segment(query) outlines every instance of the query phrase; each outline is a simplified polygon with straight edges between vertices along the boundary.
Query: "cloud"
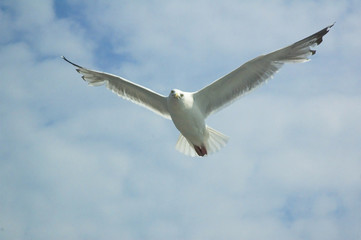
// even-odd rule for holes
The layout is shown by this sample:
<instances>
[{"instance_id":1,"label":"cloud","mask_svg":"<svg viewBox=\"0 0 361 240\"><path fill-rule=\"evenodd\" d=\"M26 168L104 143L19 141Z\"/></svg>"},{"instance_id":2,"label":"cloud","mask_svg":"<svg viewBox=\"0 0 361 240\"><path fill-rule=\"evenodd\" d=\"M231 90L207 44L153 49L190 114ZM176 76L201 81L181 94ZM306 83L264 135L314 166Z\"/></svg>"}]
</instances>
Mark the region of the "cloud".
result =
<instances>
[{"instance_id":1,"label":"cloud","mask_svg":"<svg viewBox=\"0 0 361 240\"><path fill-rule=\"evenodd\" d=\"M360 211L360 118L359 44L356 40L360 33L360 4L353 1L286 2L282 1L230 1L219 3L204 1L148 1L142 2L96 1L1 1L0 6L0 116L0 239L115 239L335 239L357 239L359 235ZM286 66L270 81L227 108L208 119L208 124L230 136L230 143L220 152L203 159L185 157L174 150L178 134L172 123L131 103L120 99L103 87L87 87L71 66L62 61L61 54L82 65L120 75L165 94L172 88L196 90L227 73L249 59L284 46L309 35L335 21L335 25L319 47L311 62Z\"/></svg>"}]
</instances>

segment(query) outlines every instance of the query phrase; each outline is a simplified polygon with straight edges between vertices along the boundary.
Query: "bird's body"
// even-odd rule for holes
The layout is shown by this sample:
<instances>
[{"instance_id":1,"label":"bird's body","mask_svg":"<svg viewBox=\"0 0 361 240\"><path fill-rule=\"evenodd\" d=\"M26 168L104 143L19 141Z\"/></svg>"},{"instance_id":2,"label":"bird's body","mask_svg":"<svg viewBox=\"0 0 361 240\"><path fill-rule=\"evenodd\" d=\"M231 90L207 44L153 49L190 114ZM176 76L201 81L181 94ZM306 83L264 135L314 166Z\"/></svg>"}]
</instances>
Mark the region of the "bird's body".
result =
<instances>
[{"instance_id":1,"label":"bird's body","mask_svg":"<svg viewBox=\"0 0 361 240\"><path fill-rule=\"evenodd\" d=\"M66 61L77 67L77 71L83 75L83 79L91 85L97 86L104 84L110 89L122 97L148 108L166 118L171 119L176 127L181 133L176 146L177 150L187 155L194 156L204 156L217 151L226 145L228 137L206 125L205 120L208 116L236 100L237 98L264 82L280 69L284 63L293 62L304 62L309 60L308 56L315 54L316 51L310 48L322 43L322 38L329 30L334 25L331 25L304 39L284 48L265 55L260 56L244 64L235 70L200 90L195 92L185 92L175 89L171 91L168 97L162 95L125 79L114 75L97 71L87 69L73 63L63 57Z\"/></svg>"},{"instance_id":2,"label":"bird's body","mask_svg":"<svg viewBox=\"0 0 361 240\"><path fill-rule=\"evenodd\" d=\"M209 134L205 122L205 118L202 112L197 105L193 98L193 94L191 93L184 92L175 89L171 91L167 101L168 105L168 109L173 123L190 145L192 145L198 155L203 156L207 154L207 151L205 147L205 143L208 138Z\"/></svg>"},{"instance_id":3,"label":"bird's body","mask_svg":"<svg viewBox=\"0 0 361 240\"><path fill-rule=\"evenodd\" d=\"M193 94L189 93L181 93L183 97L172 97L172 92L168 98L168 109L172 120L176 127L182 134L185 137L191 142L196 145L201 145L204 140L206 129L204 117L202 113L198 107L195 103L193 98ZM176 93L180 90L176 90L175 89Z\"/></svg>"}]
</instances>

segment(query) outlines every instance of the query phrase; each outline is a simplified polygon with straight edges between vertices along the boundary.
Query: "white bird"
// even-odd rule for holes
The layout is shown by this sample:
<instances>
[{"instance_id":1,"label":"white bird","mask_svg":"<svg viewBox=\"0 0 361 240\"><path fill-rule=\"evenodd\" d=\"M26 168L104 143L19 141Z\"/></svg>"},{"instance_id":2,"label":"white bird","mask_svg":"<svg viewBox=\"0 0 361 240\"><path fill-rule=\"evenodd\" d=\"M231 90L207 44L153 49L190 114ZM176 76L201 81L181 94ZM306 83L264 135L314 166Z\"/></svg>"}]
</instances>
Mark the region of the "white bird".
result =
<instances>
[{"instance_id":1,"label":"white bird","mask_svg":"<svg viewBox=\"0 0 361 240\"><path fill-rule=\"evenodd\" d=\"M288 46L268 54L259 56L247 62L228 74L222 77L200 90L195 92L186 92L176 89L172 89L168 97L157 93L149 89L129 81L121 77L107 73L91 70L80 66L71 62L62 55L63 59L76 67L78 72L83 75L82 77L89 85L96 86L105 84L108 88L122 97L135 103L139 104L168 119L171 119L176 127L181 132L176 147L177 150L189 156L204 156L215 152L225 146L228 140L228 137L206 125L205 120L208 116L233 102L242 95L264 82L271 77L282 67L284 63L296 63L309 61L308 57L315 54L317 51L310 49L321 43L324 36L334 24L333 24L306 38Z\"/></svg>"}]
</instances>

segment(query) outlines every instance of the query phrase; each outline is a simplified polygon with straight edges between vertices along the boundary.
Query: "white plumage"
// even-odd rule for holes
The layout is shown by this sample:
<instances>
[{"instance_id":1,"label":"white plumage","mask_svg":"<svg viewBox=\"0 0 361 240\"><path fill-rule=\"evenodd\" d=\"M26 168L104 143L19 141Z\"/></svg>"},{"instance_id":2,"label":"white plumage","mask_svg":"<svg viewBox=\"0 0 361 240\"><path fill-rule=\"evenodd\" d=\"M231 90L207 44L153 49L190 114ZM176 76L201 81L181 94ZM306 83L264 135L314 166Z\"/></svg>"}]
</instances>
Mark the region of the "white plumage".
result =
<instances>
[{"instance_id":1,"label":"white plumage","mask_svg":"<svg viewBox=\"0 0 361 240\"><path fill-rule=\"evenodd\" d=\"M230 104L242 95L264 82L271 77L282 67L284 63L295 62L295 63L308 61L309 56L315 54L316 51L311 49L322 42L322 38L329 30L333 24L306 38L286 47L268 54L257 57L217 80L197 92L185 92L175 89L171 91L168 97L164 96L144 87L117 76L107 73L87 69L71 62L64 57L63 59L77 67L77 71L81 74L83 79L93 86L97 86L105 84L108 88L122 97L143 106L168 119L171 119L181 134L176 145L177 150L189 156L203 156L210 154L219 150L227 144L228 137L206 125L205 120L209 115Z\"/></svg>"}]
</instances>

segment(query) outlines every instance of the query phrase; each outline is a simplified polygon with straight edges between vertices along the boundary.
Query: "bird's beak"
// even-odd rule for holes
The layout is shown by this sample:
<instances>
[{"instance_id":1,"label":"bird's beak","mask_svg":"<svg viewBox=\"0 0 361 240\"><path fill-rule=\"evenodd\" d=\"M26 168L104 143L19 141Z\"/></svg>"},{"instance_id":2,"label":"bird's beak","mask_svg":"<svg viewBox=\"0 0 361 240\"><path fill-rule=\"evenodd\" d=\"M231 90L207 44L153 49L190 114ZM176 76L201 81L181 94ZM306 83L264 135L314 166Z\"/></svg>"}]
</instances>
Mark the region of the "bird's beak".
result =
<instances>
[{"instance_id":1,"label":"bird's beak","mask_svg":"<svg viewBox=\"0 0 361 240\"><path fill-rule=\"evenodd\" d=\"M175 93L174 96L175 98L179 99L180 97L179 93Z\"/></svg>"}]
</instances>

